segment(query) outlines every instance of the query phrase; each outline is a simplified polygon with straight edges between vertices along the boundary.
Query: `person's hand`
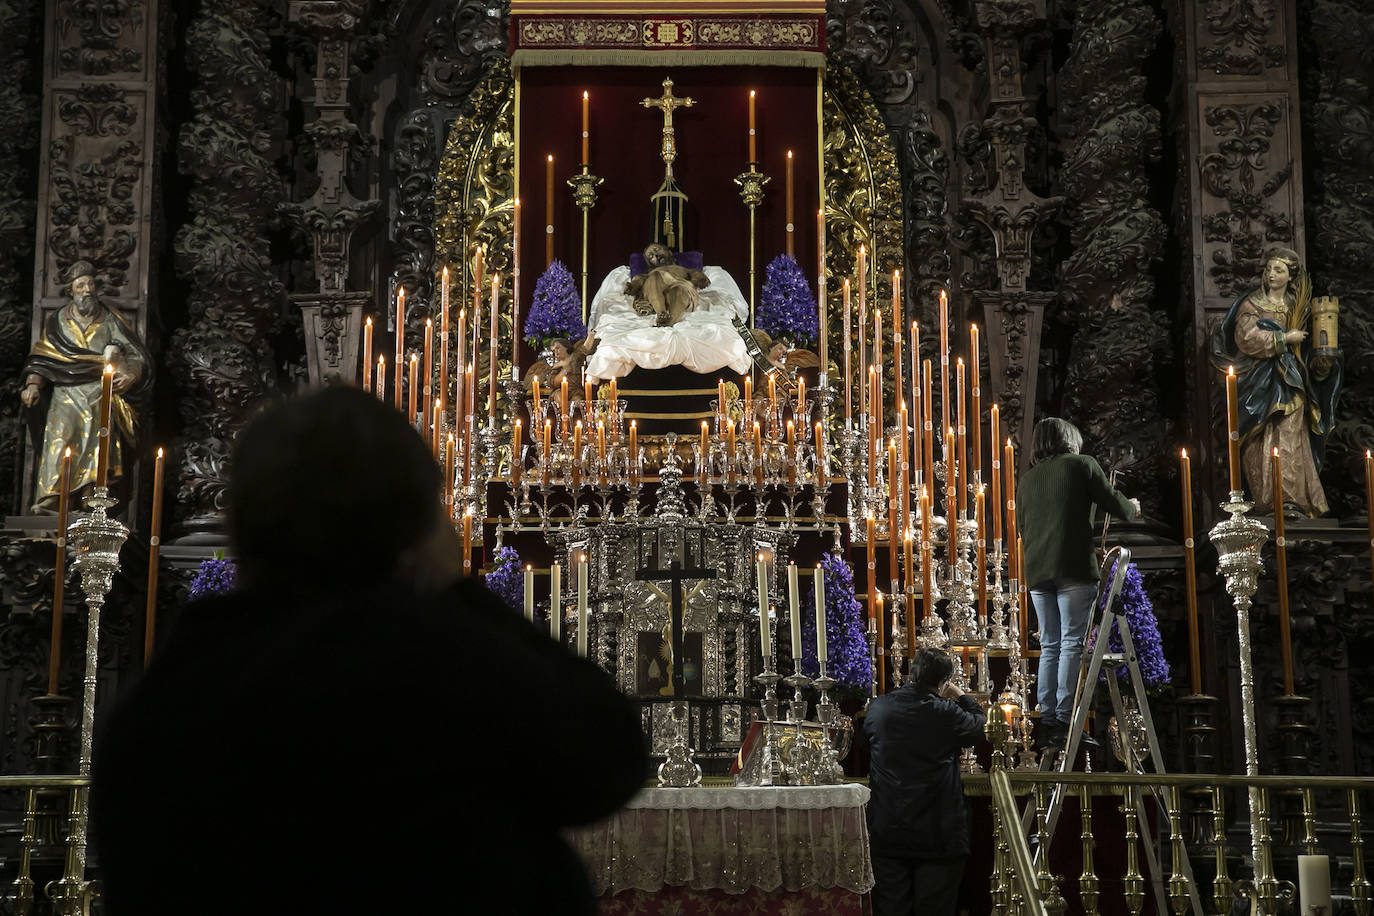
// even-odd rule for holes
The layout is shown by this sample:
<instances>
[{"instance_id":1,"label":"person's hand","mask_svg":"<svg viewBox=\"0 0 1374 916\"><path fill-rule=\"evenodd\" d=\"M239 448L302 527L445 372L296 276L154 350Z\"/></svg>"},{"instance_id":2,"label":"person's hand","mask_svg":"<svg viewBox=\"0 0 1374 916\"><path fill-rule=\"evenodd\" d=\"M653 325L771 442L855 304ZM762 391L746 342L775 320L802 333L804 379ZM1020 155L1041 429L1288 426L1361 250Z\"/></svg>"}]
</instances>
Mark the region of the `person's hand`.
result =
<instances>
[{"instance_id":1,"label":"person's hand","mask_svg":"<svg viewBox=\"0 0 1374 916\"><path fill-rule=\"evenodd\" d=\"M1135 498L1127 500L1134 510L1132 518L1139 517L1142 513L1141 505L1139 499Z\"/></svg>"},{"instance_id":2,"label":"person's hand","mask_svg":"<svg viewBox=\"0 0 1374 916\"><path fill-rule=\"evenodd\" d=\"M112 384L112 391L118 394L122 394L130 388L137 378L125 369L117 367L113 373Z\"/></svg>"},{"instance_id":3,"label":"person's hand","mask_svg":"<svg viewBox=\"0 0 1374 916\"><path fill-rule=\"evenodd\" d=\"M952 681L947 681L940 687L939 696L949 699L956 699L965 694L965 691Z\"/></svg>"},{"instance_id":4,"label":"person's hand","mask_svg":"<svg viewBox=\"0 0 1374 916\"><path fill-rule=\"evenodd\" d=\"M21 403L26 407L32 408L38 403L40 394L40 388L38 384L31 382L24 386L20 393Z\"/></svg>"},{"instance_id":5,"label":"person's hand","mask_svg":"<svg viewBox=\"0 0 1374 916\"><path fill-rule=\"evenodd\" d=\"M1284 340L1286 344L1291 345L1300 344L1304 342L1308 335L1306 331L1302 330L1291 330L1284 333Z\"/></svg>"}]
</instances>

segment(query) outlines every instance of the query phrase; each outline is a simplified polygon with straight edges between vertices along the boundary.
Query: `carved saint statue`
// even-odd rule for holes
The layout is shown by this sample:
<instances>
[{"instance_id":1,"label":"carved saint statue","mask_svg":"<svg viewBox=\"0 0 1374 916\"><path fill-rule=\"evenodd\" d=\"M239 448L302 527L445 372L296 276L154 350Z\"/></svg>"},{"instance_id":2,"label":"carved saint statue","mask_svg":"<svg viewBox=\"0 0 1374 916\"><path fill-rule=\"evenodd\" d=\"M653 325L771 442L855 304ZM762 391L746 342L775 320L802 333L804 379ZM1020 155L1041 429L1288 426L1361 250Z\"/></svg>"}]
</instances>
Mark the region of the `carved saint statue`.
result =
<instances>
[{"instance_id":1,"label":"carved saint statue","mask_svg":"<svg viewBox=\"0 0 1374 916\"><path fill-rule=\"evenodd\" d=\"M47 400L41 441L38 445L34 513L49 514L57 511L62 453L70 446L72 453L70 488L74 494L95 482L101 379L105 363L113 364L111 451L107 467L112 480L124 474L122 437L126 444L134 442L137 420L130 400L148 389L151 359L131 325L114 310L106 307L97 297L95 268L89 261L77 261L65 274L71 301L48 316L26 362L20 399L25 407L35 411Z\"/></svg>"},{"instance_id":2,"label":"carved saint statue","mask_svg":"<svg viewBox=\"0 0 1374 916\"><path fill-rule=\"evenodd\" d=\"M536 360L526 373L524 381L526 386L532 390L536 379L546 391L558 388L563 378L567 378L575 396L581 397L580 387L586 358L595 352L598 341L590 330L585 339L577 342L567 339L556 339L550 345L553 361Z\"/></svg>"},{"instance_id":3,"label":"carved saint statue","mask_svg":"<svg viewBox=\"0 0 1374 916\"><path fill-rule=\"evenodd\" d=\"M666 327L677 324L685 314L696 309L698 301L698 290L710 285L710 281L704 272L685 268L676 264L671 250L662 244L654 243L645 248L643 255L649 269L645 273L634 276L626 285L624 292L634 297L634 309L639 315L657 314L657 326Z\"/></svg>"},{"instance_id":4,"label":"carved saint statue","mask_svg":"<svg viewBox=\"0 0 1374 916\"><path fill-rule=\"evenodd\" d=\"M1243 470L1256 508L1317 517L1329 509L1319 476L1326 437L1334 426L1336 405L1342 382L1342 352L1329 346L1315 346L1310 337L1313 306L1310 280L1292 249L1275 248L1266 253L1260 288L1238 297L1212 338L1212 364L1222 372L1233 365L1238 376L1239 425ZM1273 507L1272 452L1277 447L1282 460L1282 507Z\"/></svg>"}]
</instances>

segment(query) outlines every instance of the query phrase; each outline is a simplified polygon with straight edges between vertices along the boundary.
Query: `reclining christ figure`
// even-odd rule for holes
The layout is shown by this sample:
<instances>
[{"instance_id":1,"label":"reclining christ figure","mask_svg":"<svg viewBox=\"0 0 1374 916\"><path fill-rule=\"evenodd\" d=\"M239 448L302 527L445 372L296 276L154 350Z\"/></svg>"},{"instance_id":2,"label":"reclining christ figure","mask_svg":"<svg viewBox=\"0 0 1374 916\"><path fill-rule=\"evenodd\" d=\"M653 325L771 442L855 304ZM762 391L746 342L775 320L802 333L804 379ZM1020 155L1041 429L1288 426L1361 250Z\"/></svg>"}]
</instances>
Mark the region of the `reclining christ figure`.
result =
<instances>
[{"instance_id":1,"label":"reclining christ figure","mask_svg":"<svg viewBox=\"0 0 1374 916\"><path fill-rule=\"evenodd\" d=\"M736 373L749 372L751 361L745 344L731 322L737 317L748 320L748 304L734 280L720 267L705 264L698 270L674 262L672 253L665 246L654 244L644 250L645 269L632 277L629 265L617 267L607 275L591 303L589 324L599 344L586 360L587 375L597 381L628 375L636 366L652 369L681 365L694 372L708 374L728 367Z\"/></svg>"}]
</instances>

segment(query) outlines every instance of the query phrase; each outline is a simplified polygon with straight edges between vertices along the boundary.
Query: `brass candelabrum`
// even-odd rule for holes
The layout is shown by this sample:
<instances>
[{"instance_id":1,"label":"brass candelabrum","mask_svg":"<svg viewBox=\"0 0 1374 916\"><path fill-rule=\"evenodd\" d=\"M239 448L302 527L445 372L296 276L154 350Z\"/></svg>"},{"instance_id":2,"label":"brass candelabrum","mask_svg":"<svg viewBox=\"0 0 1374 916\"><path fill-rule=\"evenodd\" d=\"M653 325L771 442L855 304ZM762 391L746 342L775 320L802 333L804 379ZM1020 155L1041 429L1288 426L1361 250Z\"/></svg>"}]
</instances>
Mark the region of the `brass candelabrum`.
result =
<instances>
[{"instance_id":1,"label":"brass candelabrum","mask_svg":"<svg viewBox=\"0 0 1374 916\"><path fill-rule=\"evenodd\" d=\"M734 181L739 188L741 199L749 211L749 289L750 327L754 325L756 277L756 211L764 198L766 185L771 181L771 177L758 170L759 163L750 161L748 165L748 169L735 177Z\"/></svg>"},{"instance_id":2,"label":"brass candelabrum","mask_svg":"<svg viewBox=\"0 0 1374 916\"><path fill-rule=\"evenodd\" d=\"M588 318L587 284L588 280L588 258L589 212L597 203L597 190L605 179L590 173L589 163L582 163L580 172L567 180L567 184L573 191L574 203L582 212L581 290L582 318L584 326Z\"/></svg>"}]
</instances>

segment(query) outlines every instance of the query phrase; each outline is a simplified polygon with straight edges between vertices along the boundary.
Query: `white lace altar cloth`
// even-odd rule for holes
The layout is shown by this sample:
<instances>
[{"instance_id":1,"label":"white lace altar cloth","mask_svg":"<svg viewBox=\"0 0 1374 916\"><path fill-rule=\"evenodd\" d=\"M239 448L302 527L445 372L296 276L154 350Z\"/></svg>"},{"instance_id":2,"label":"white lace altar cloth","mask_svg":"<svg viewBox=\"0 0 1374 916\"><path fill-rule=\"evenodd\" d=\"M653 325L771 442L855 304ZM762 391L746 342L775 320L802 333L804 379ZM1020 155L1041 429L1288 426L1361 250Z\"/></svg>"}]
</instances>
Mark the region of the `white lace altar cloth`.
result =
<instances>
[{"instance_id":1,"label":"white lace altar cloth","mask_svg":"<svg viewBox=\"0 0 1374 916\"><path fill-rule=\"evenodd\" d=\"M652 893L668 885L738 894L751 890L795 892L810 888L841 888L857 894L867 893L874 884L864 807L871 793L864 785L848 784L836 786L645 789L614 815L599 824L569 832L573 844L585 861L597 896L633 889Z\"/></svg>"},{"instance_id":2,"label":"white lace altar cloth","mask_svg":"<svg viewBox=\"0 0 1374 916\"><path fill-rule=\"evenodd\" d=\"M630 276L627 265L611 270L594 297L590 310L591 326L600 342L595 352L587 359L586 372L598 381L626 375L637 366L654 370L679 365L698 373L713 373L727 366L737 373L747 372L752 364L746 348L732 324L735 317L748 319L748 304L734 280L721 268L708 265L702 269L711 283L699 292L698 308L673 327L655 327L657 315L640 316L633 311L633 297L622 291Z\"/></svg>"}]
</instances>

